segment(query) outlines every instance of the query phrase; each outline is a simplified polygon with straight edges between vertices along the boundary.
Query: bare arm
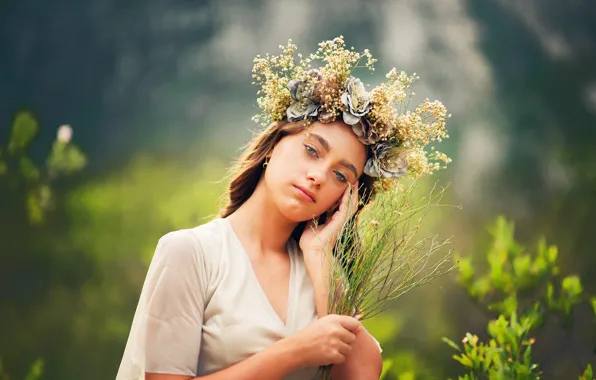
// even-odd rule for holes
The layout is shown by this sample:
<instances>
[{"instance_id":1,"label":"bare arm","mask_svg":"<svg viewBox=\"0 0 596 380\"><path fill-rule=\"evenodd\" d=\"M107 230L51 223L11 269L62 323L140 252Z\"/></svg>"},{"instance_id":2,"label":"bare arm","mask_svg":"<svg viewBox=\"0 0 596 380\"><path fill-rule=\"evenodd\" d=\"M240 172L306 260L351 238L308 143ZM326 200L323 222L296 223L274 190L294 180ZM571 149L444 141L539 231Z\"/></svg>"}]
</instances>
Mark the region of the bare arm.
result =
<instances>
[{"instance_id":1,"label":"bare arm","mask_svg":"<svg viewBox=\"0 0 596 380\"><path fill-rule=\"evenodd\" d=\"M356 340L352 345L352 350L343 364L333 365L331 374L333 379L348 380L379 380L382 370L382 357L378 346L375 340L364 327L356 336Z\"/></svg>"},{"instance_id":2,"label":"bare arm","mask_svg":"<svg viewBox=\"0 0 596 380\"><path fill-rule=\"evenodd\" d=\"M256 380L269 379L274 380L281 379L289 373L300 367L300 360L297 356L291 342L287 339L281 339L265 349L240 362L220 371L204 376L196 377L181 375L177 375L146 373L145 380L193 380L197 379L206 380L223 380L227 379L250 380Z\"/></svg>"},{"instance_id":3,"label":"bare arm","mask_svg":"<svg viewBox=\"0 0 596 380\"><path fill-rule=\"evenodd\" d=\"M344 363L351 350L351 344L357 339L354 333L362 328L360 322L352 317L337 315L329 315L315 321L299 332L289 337L280 340L248 358L225 369L209 375L200 377L146 373L146 380L194 380L198 379L213 380L227 379L250 380L258 379L277 380L302 367L315 367L323 365Z\"/></svg>"}]
</instances>

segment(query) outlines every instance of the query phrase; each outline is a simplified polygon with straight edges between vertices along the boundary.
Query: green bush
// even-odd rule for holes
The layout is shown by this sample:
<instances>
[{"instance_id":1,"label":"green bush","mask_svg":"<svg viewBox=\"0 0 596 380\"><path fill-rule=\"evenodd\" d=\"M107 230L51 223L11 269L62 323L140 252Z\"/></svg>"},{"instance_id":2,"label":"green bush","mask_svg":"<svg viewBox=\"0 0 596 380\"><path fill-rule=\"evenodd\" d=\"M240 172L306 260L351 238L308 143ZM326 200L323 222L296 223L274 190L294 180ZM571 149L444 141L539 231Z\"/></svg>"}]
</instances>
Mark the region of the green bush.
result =
<instances>
[{"instance_id":1,"label":"green bush","mask_svg":"<svg viewBox=\"0 0 596 380\"><path fill-rule=\"evenodd\" d=\"M547 246L544 238L539 241L534 253L529 252L514 239L514 224L500 216L491 227L492 243L486 255L487 265L483 271L470 257L459 257L459 271L458 282L473 299L489 311L499 313L496 319L489 322L488 327L489 342L481 342L477 335L467 333L462 341L462 347L446 337L442 339L458 353L452 357L463 366L466 373L458 379L539 379L541 375L540 365L534 362L532 356L532 347L536 340L531 336L539 329L543 328L545 319L557 315L568 321L573 308L582 303L589 303L596 315L596 299L588 297L583 291L580 278L573 275L560 277L556 260L558 255L557 246ZM592 367L588 364L580 379L593 379Z\"/></svg>"}]
</instances>

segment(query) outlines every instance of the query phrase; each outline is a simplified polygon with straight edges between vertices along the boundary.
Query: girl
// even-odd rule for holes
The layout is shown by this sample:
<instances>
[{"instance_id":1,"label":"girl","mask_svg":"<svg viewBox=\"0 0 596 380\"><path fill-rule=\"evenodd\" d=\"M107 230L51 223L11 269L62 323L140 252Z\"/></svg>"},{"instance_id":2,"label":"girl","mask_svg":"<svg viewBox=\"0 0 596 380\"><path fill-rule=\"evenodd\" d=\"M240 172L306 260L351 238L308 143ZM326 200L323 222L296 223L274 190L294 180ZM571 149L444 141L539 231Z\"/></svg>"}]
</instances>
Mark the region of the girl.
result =
<instances>
[{"instance_id":1,"label":"girl","mask_svg":"<svg viewBox=\"0 0 596 380\"><path fill-rule=\"evenodd\" d=\"M333 245L342 226L350 216L348 210L361 210L363 205L358 199L368 199L373 179L363 174L370 150L362 143L351 127L342 121L316 122L305 128L304 122L290 122L286 119L274 123L255 137L234 168L229 189L229 203L218 217L203 225L166 234L159 241L146 278L118 375L116 380L265 379L312 379L318 366L333 364L332 379L379 379L383 362L378 344L354 317L327 314L327 284L329 267L325 247ZM313 223L313 219L327 220L324 224Z\"/></svg>"}]
</instances>

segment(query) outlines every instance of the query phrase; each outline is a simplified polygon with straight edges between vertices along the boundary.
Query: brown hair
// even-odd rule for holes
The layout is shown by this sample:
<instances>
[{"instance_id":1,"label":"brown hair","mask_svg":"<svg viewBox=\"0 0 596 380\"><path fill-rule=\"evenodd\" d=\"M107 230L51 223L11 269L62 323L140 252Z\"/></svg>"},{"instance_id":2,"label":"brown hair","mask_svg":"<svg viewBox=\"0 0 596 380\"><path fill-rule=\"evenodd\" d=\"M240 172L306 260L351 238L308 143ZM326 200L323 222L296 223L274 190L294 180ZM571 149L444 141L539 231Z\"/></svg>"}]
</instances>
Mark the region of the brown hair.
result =
<instances>
[{"instance_id":1,"label":"brown hair","mask_svg":"<svg viewBox=\"0 0 596 380\"><path fill-rule=\"evenodd\" d=\"M263 165L267 156L271 153L276 145L283 137L300 132L306 127L304 121L294 122L290 122L286 120L282 120L271 124L250 141L242 154L231 168L228 175L229 179L229 185L227 190L223 196L227 198L225 206L220 210L219 217L227 217L237 210L253 193L263 173L264 169ZM373 179L366 175L362 175L359 180L359 199L363 201L359 206L358 212L362 209L363 205L370 199L373 192ZM305 222L299 224L292 235L294 238L298 239L304 227ZM324 216L321 222L324 223Z\"/></svg>"}]
</instances>

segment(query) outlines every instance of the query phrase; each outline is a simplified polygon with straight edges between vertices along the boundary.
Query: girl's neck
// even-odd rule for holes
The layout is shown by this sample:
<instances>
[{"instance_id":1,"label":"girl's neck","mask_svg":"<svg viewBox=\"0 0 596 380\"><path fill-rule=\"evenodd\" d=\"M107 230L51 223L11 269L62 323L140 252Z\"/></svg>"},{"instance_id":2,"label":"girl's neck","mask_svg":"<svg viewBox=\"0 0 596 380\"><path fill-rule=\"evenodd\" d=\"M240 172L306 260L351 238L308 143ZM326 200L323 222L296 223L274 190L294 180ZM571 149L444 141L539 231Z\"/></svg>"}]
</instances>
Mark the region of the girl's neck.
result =
<instances>
[{"instance_id":1,"label":"girl's neck","mask_svg":"<svg viewBox=\"0 0 596 380\"><path fill-rule=\"evenodd\" d=\"M269 195L263 182L261 179L252 195L233 213L226 218L228 220L241 241L245 244L250 246L252 251L257 250L262 254L269 252L282 252L286 250L286 245L297 223L290 220L281 213Z\"/></svg>"}]
</instances>

